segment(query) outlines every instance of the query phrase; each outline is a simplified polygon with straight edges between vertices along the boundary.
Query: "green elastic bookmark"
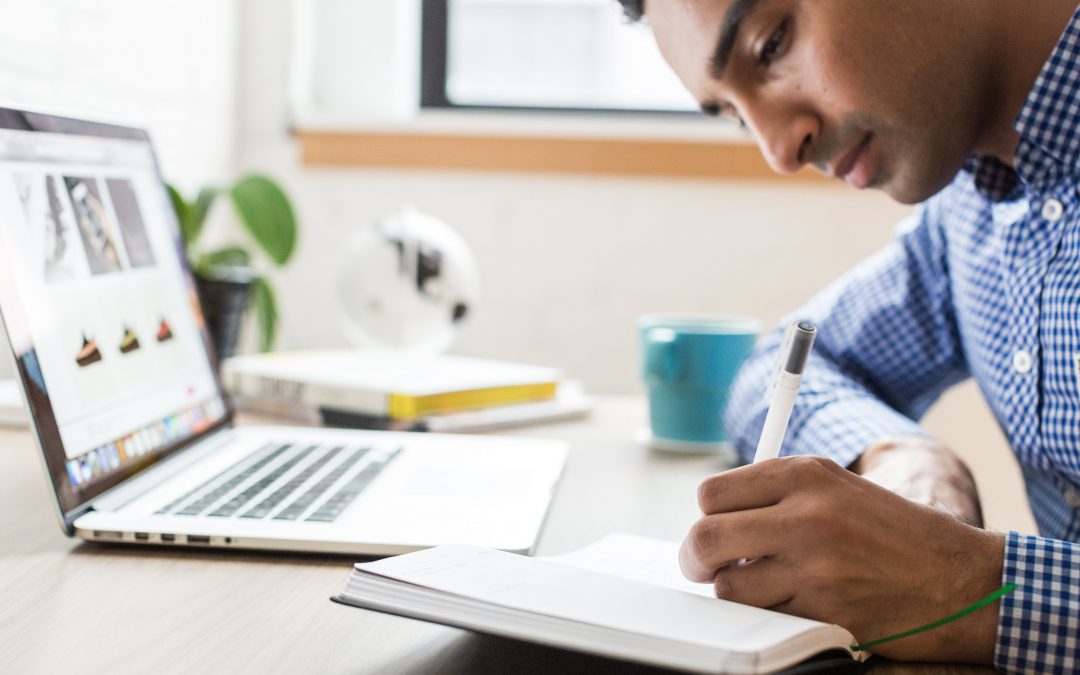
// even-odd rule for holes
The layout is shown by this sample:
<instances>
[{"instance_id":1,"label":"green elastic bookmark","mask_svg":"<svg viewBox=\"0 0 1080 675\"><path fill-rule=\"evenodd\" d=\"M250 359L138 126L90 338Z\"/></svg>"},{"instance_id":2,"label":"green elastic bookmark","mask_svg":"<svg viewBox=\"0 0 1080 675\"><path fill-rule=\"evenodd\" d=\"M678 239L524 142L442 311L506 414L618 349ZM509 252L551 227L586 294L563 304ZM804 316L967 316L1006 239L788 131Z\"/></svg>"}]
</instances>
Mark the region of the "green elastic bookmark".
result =
<instances>
[{"instance_id":1,"label":"green elastic bookmark","mask_svg":"<svg viewBox=\"0 0 1080 675\"><path fill-rule=\"evenodd\" d=\"M881 644L927 631L951 622L974 612L994 602L1017 588L1016 583L1008 583L977 602L951 615L916 628L889 636L850 646L853 651L863 651Z\"/></svg>"}]
</instances>

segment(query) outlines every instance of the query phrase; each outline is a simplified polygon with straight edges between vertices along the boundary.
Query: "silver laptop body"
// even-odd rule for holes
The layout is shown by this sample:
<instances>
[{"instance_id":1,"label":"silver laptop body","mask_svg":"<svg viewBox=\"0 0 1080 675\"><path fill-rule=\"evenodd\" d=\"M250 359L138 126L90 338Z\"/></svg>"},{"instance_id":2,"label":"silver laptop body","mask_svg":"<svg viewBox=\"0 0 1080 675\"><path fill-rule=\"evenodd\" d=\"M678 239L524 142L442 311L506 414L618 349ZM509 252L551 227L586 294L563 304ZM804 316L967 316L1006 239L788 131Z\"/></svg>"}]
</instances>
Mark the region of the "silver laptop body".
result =
<instances>
[{"instance_id":1,"label":"silver laptop body","mask_svg":"<svg viewBox=\"0 0 1080 675\"><path fill-rule=\"evenodd\" d=\"M445 543L469 543L528 553L536 543L568 452L564 442L531 439L278 427L233 427L233 411L215 374L214 358L176 222L147 134L141 129L0 107L0 307L46 471L65 533L89 540L155 545L335 552L362 555L394 554Z\"/></svg>"}]
</instances>

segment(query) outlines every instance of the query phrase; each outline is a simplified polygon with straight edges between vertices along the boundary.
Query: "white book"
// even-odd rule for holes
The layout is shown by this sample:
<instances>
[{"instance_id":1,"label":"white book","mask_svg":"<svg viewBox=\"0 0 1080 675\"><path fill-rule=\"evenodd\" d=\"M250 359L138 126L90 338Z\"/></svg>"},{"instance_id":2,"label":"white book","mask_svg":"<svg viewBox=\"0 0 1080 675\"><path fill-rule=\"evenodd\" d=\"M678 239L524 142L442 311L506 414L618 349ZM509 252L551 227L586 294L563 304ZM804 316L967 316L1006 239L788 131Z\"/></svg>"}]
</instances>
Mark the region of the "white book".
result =
<instances>
[{"instance_id":1,"label":"white book","mask_svg":"<svg viewBox=\"0 0 1080 675\"><path fill-rule=\"evenodd\" d=\"M408 431L427 431L435 433L474 433L498 430L533 424L566 420L587 416L594 407L594 399L587 395L581 382L573 380L559 382L555 399L496 406L480 409L431 415L401 423L383 417L338 415L335 419L320 409L291 403L234 395L233 402L238 410L284 418L312 425L326 424L350 428L381 429Z\"/></svg>"},{"instance_id":2,"label":"white book","mask_svg":"<svg viewBox=\"0 0 1080 675\"><path fill-rule=\"evenodd\" d=\"M230 393L247 399L311 409L330 408L338 411L387 417L397 420L411 420L434 414L550 399L554 398L561 375L557 369L468 357L387 350L314 350L241 356L227 359L222 366L222 382Z\"/></svg>"},{"instance_id":3,"label":"white book","mask_svg":"<svg viewBox=\"0 0 1080 675\"><path fill-rule=\"evenodd\" d=\"M485 633L680 670L714 673L763 673L785 668L824 652L839 649L855 660L863 660L867 654L850 650L855 638L841 627L716 599L709 585L686 582L677 569L677 544L627 535L612 535L574 553L550 558L534 558L472 546L442 546L355 566L342 592L333 599L341 603Z\"/></svg>"}]
</instances>

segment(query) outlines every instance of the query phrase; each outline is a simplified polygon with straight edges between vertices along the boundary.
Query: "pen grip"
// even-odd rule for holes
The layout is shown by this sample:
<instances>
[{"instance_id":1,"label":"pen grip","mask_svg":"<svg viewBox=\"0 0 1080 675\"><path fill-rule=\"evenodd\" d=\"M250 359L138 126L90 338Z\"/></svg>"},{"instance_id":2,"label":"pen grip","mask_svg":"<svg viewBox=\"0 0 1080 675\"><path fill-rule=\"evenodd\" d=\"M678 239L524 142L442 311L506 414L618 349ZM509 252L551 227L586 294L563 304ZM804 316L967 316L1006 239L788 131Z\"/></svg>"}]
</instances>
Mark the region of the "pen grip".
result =
<instances>
[{"instance_id":1,"label":"pen grip","mask_svg":"<svg viewBox=\"0 0 1080 675\"><path fill-rule=\"evenodd\" d=\"M800 377L785 372L778 385L774 388L771 401L753 461L758 462L777 457L780 451L797 395Z\"/></svg>"}]
</instances>

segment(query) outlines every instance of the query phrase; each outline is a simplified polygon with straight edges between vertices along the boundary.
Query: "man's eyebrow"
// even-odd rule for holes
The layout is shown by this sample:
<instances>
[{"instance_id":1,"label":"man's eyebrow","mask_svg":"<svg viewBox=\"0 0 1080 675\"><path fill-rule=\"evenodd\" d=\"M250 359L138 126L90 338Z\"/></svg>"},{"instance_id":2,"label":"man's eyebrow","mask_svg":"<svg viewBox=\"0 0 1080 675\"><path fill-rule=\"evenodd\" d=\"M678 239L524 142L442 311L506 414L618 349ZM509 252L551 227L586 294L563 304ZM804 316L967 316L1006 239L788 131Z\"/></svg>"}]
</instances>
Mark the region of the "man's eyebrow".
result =
<instances>
[{"instance_id":1,"label":"man's eyebrow","mask_svg":"<svg viewBox=\"0 0 1080 675\"><path fill-rule=\"evenodd\" d=\"M734 0L723 17L720 35L715 49L711 57L709 65L710 73L713 78L718 80L722 78L739 33L742 22L754 9L760 0Z\"/></svg>"}]
</instances>

